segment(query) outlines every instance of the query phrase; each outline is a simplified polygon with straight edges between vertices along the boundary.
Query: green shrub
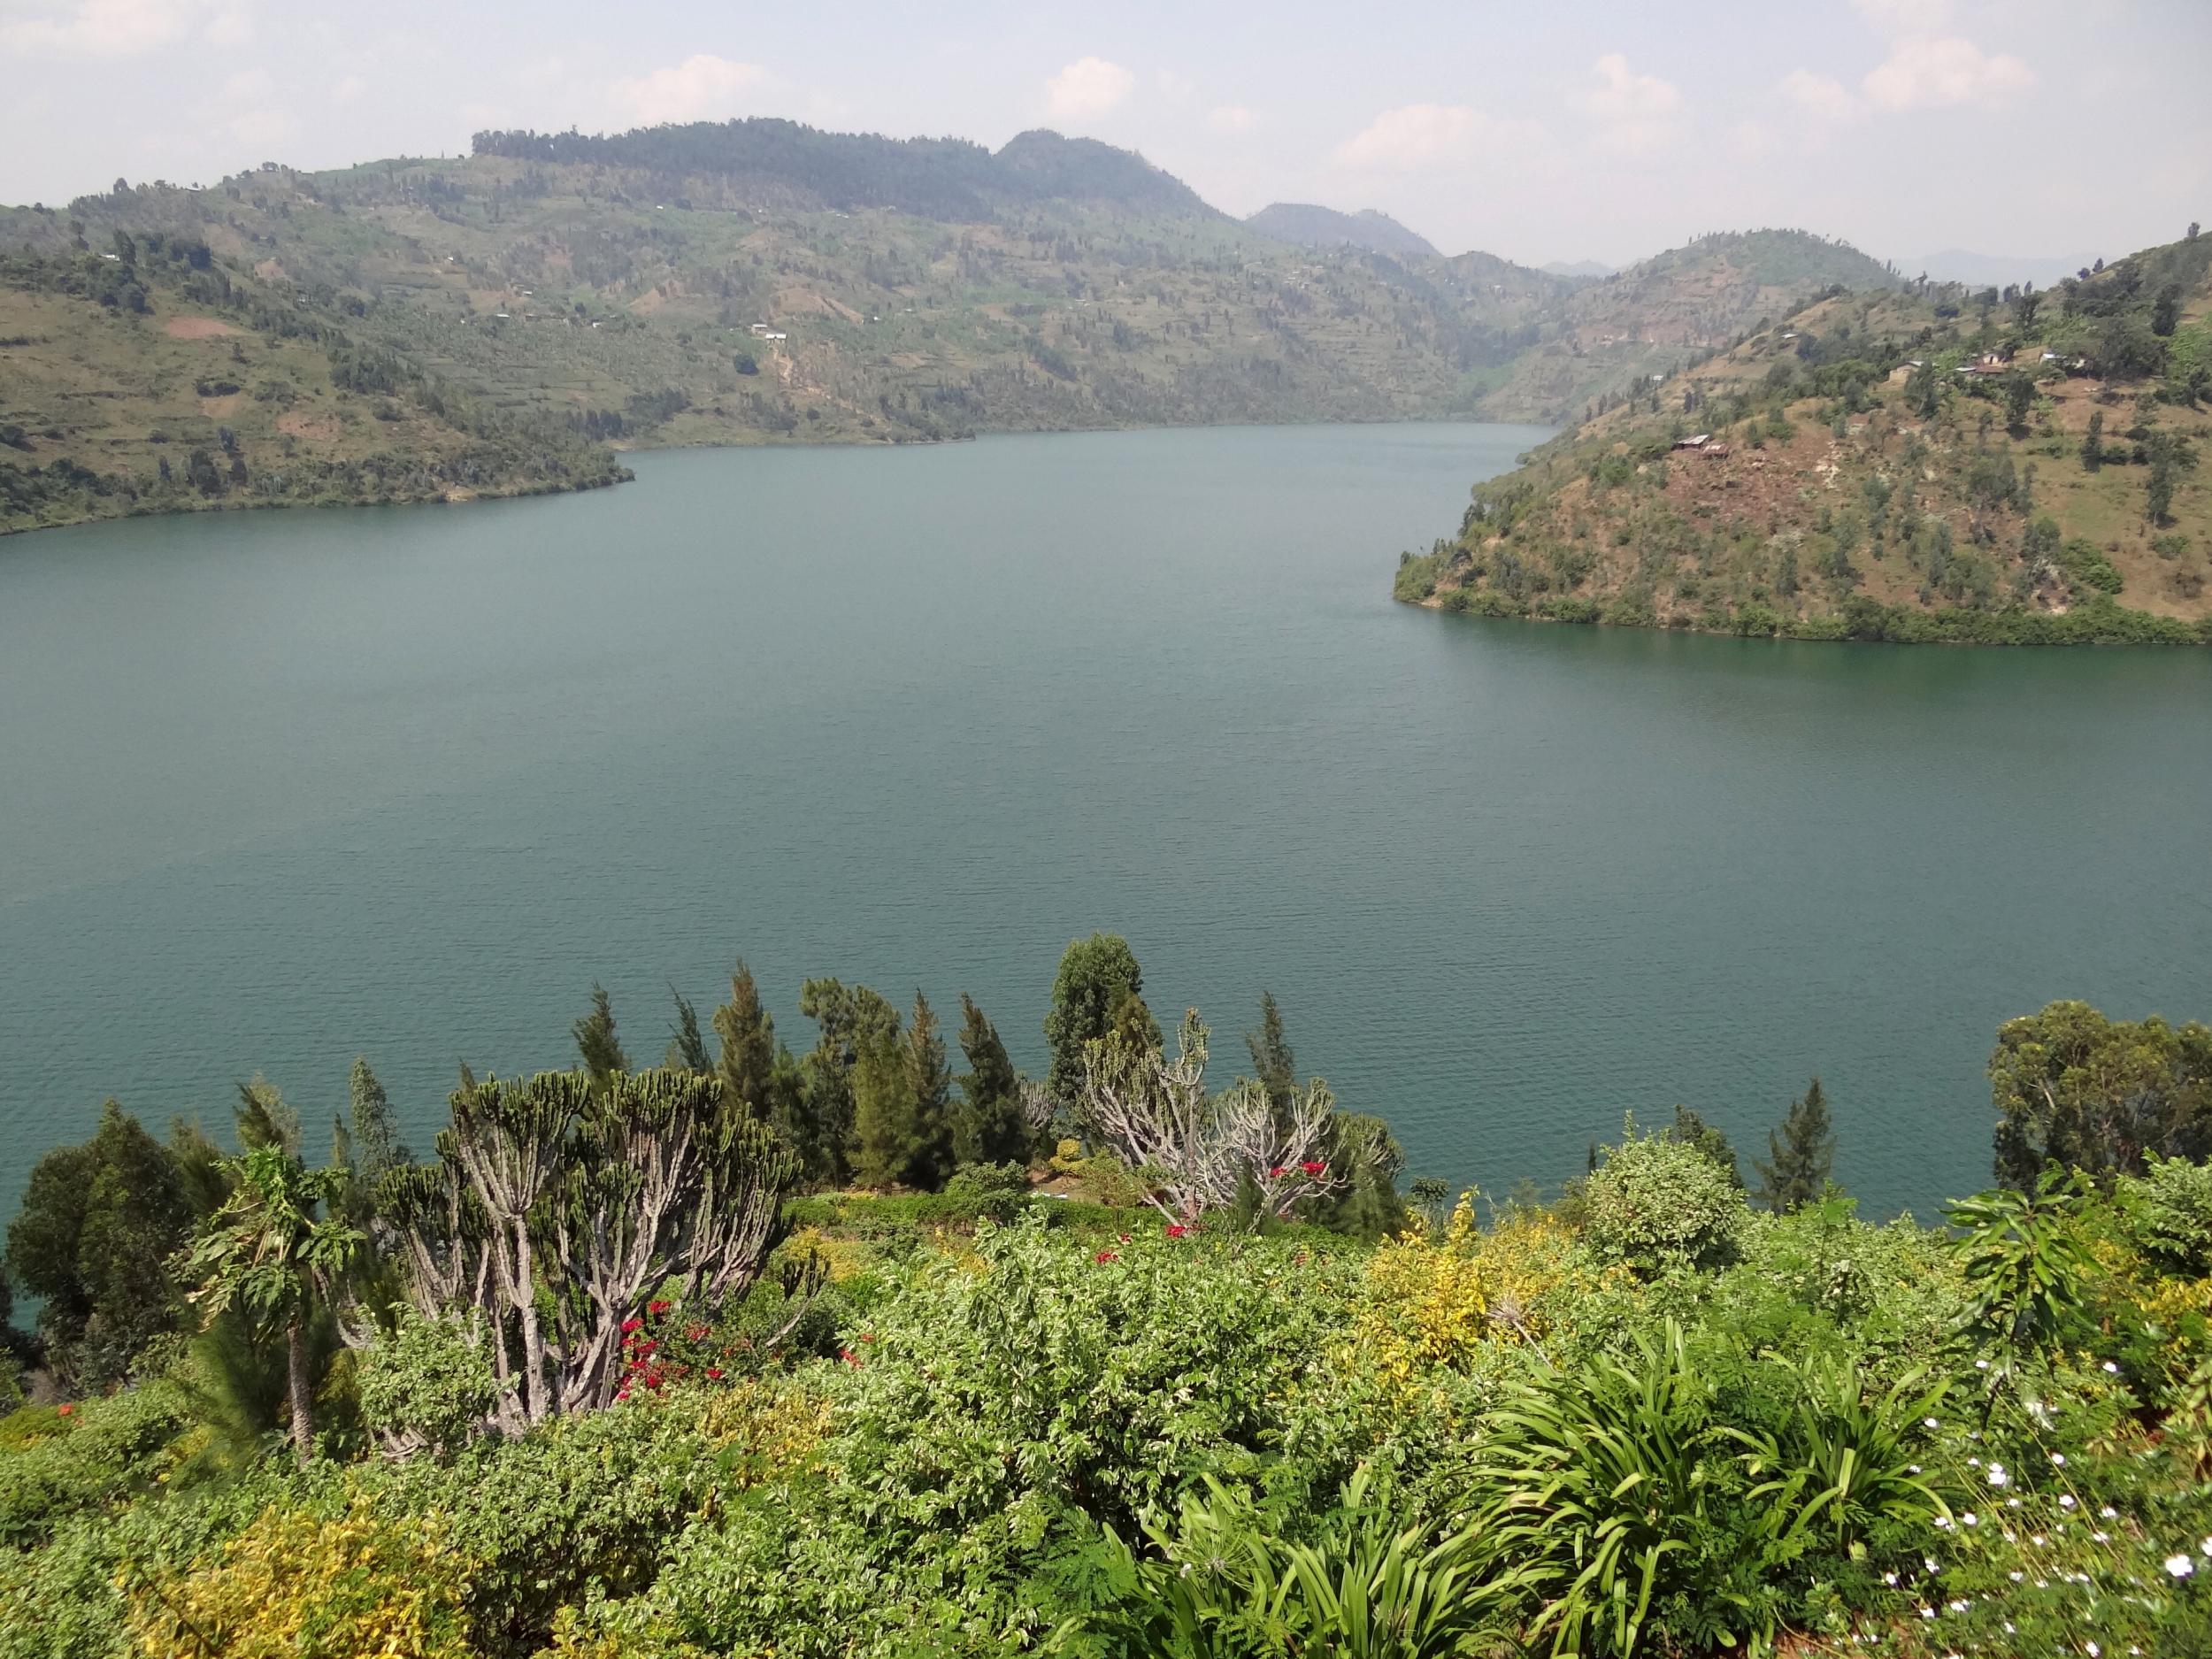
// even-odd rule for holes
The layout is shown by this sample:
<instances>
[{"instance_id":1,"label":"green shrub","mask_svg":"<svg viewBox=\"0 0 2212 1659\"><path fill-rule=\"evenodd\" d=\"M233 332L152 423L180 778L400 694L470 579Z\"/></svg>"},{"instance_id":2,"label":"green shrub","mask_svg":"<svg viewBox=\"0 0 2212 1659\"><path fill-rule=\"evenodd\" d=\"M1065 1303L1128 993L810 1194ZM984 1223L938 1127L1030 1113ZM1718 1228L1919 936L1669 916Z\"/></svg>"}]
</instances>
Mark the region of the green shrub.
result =
<instances>
[{"instance_id":1,"label":"green shrub","mask_svg":"<svg viewBox=\"0 0 2212 1659\"><path fill-rule=\"evenodd\" d=\"M456 1319L428 1319L402 1302L397 1309L397 1327L363 1354L357 1376L361 1403L368 1426L388 1443L445 1455L459 1449L477 1434L495 1404L498 1390L485 1346Z\"/></svg>"},{"instance_id":2,"label":"green shrub","mask_svg":"<svg viewBox=\"0 0 2212 1659\"><path fill-rule=\"evenodd\" d=\"M1601 1165L1587 1179L1582 1192L1582 1225L1585 1240L1600 1260L1623 1263L1645 1278L1685 1269L1710 1270L1732 1261L1748 1211L1744 1194L1711 1159L1693 1145L1660 1135L1639 1135L1631 1119L1620 1146L1608 1148Z\"/></svg>"},{"instance_id":3,"label":"green shrub","mask_svg":"<svg viewBox=\"0 0 2212 1659\"><path fill-rule=\"evenodd\" d=\"M20 1548L41 1541L65 1517L109 1509L150 1486L169 1460L167 1453L186 1421L180 1393L167 1384L150 1384L111 1398L85 1401L40 1414L54 1429L0 1456L0 1541Z\"/></svg>"},{"instance_id":4,"label":"green shrub","mask_svg":"<svg viewBox=\"0 0 2212 1659\"><path fill-rule=\"evenodd\" d=\"M2123 1178L2120 1189L2140 1248L2157 1266L2176 1274L2200 1278L2212 1272L2212 1164L2151 1155L2141 1178Z\"/></svg>"}]
</instances>

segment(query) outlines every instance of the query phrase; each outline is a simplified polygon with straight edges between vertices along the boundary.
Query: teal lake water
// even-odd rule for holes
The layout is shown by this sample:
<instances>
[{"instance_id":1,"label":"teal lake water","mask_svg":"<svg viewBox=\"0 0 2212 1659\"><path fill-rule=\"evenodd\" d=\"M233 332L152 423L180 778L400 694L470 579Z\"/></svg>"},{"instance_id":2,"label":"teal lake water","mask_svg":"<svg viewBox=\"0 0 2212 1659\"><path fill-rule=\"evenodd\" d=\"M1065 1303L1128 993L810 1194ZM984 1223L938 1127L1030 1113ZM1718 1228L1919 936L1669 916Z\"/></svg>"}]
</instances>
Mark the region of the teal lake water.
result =
<instances>
[{"instance_id":1,"label":"teal lake water","mask_svg":"<svg viewBox=\"0 0 2212 1659\"><path fill-rule=\"evenodd\" d=\"M1987 1053L2000 1019L2072 995L2122 1015L2212 1016L2212 652L1992 652L1775 643L1487 622L1393 605L1394 557L1455 525L1471 481L1510 465L1530 430L1434 425L1018 437L933 449L692 452L638 457L636 484L588 495L455 507L225 515L88 526L0 544L0 1214L47 1147L87 1133L109 1094L157 1125L180 1112L227 1130L234 1081L264 1071L317 1124L342 1105L347 1064L367 1054L424 1145L459 1061L503 1071L568 1064L567 1025L603 979L635 1059L662 1048L672 981L709 1007L742 953L795 1049L813 1041L795 1005L805 974L866 980L902 1003L924 988L951 1025L970 990L1033 1071L1054 964L1070 937L1103 926L1131 937L1164 1023L1196 1002L1225 1067L1265 986L1280 999L1301 1064L1396 1126L1415 1172L1504 1188L1578 1173L1590 1141L1690 1102L1751 1150L1815 1071L1832 1094L1844 1179L1874 1210L1920 1210L1988 1177Z\"/></svg>"}]
</instances>

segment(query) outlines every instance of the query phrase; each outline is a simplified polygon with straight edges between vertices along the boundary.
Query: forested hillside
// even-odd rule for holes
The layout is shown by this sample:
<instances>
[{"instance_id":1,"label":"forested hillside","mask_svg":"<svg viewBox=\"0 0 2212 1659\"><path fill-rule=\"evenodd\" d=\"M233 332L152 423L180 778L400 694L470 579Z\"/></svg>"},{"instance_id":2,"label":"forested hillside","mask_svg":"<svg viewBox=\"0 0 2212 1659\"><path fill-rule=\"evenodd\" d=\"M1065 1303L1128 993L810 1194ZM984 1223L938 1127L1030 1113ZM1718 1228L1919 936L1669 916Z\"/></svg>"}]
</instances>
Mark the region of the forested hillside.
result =
<instances>
[{"instance_id":1,"label":"forested hillside","mask_svg":"<svg viewBox=\"0 0 2212 1659\"><path fill-rule=\"evenodd\" d=\"M576 1022L567 1070L461 1077L421 1154L365 1061L327 1138L257 1077L220 1138L182 1122L159 1140L115 1102L39 1163L7 1237L8 1268L43 1304L0 1354L0 1659L945 1659L1029 1651L1085 1659L1897 1655L2205 1655L2212 1612L2212 1030L2056 1002L1998 1030L1989 1071L1993 1187L1948 1205L1945 1225L1863 1218L1834 1177L1856 1114L1811 1079L1749 1159L1692 1110L1622 1132L1565 1190L1493 1196L1402 1173L1387 1128L1297 1076L1286 1018L1269 998L1243 1043L1213 1042L1194 1013L1164 1042L1125 941L1100 934L1071 945L1050 993L1048 1076L1022 1079L988 1018L964 998L958 1075L934 1014L833 979L803 987L819 1040L801 1057L780 1042L742 965L709 1016L679 999L665 1056L633 1056L603 995Z\"/></svg>"},{"instance_id":2,"label":"forested hillside","mask_svg":"<svg viewBox=\"0 0 2212 1659\"><path fill-rule=\"evenodd\" d=\"M1539 449L1518 472L1479 486L1457 536L1401 564L1399 596L1455 611L1755 634L1989 641L2212 641L2212 481L2199 461L2212 425L2212 242L2193 226L2185 239L2078 275L2051 292L1925 285L1832 296L1747 337L1722 354L1627 397L1609 396L1589 422Z\"/></svg>"},{"instance_id":3,"label":"forested hillside","mask_svg":"<svg viewBox=\"0 0 2212 1659\"><path fill-rule=\"evenodd\" d=\"M104 315L21 299L0 338L0 421L35 434L35 458L97 470L106 484L26 482L11 459L7 527L163 505L156 450L237 441L284 450L290 481L266 499L305 498L297 479L334 468L328 495L545 486L615 472L595 445L935 440L990 431L1237 422L1488 418L1556 419L1860 270L1863 257L1817 239L1768 233L1692 249L1602 284L1579 285L1486 255L1294 246L1221 214L1140 157L1089 141L1026 132L995 152L957 140L895 141L757 119L611 134L483 133L469 157L393 159L320 174L269 166L204 189L124 182L66 207L0 210L0 246L15 261L6 294L59 293L63 270L130 246L196 248L229 288L373 357L460 422L412 395L354 408L352 387L309 373L306 405L234 407L188 388L234 380L198 361L231 351L275 354L279 335L211 310L197 313L240 332L224 345L127 351L150 373L117 375L110 360L131 328L177 342L150 260L148 324L90 278L72 278ZM462 465L463 438L507 446L503 472L480 449Z\"/></svg>"}]
</instances>

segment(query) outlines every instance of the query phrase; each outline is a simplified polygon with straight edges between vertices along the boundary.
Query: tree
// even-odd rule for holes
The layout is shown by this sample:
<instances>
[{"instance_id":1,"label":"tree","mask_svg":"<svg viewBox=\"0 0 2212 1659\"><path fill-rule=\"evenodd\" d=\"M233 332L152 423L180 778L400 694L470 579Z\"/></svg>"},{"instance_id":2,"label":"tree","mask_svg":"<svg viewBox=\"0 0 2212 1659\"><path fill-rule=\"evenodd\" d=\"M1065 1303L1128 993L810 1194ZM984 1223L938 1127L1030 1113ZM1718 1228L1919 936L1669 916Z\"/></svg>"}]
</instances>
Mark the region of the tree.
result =
<instances>
[{"instance_id":1,"label":"tree","mask_svg":"<svg viewBox=\"0 0 2212 1659\"><path fill-rule=\"evenodd\" d=\"M380 1208L398 1236L409 1301L427 1318L457 1311L474 1319L489 1344L499 1397L494 1419L510 1435L551 1417L604 1408L622 1394L626 1337L638 1331L649 1299L666 1294L711 1315L750 1288L775 1241L782 1194L798 1173L798 1159L712 1077L662 1069L614 1074L603 1091L576 1071L467 1082L451 1096L451 1127L438 1138L439 1161L396 1171L386 1180Z\"/></svg>"},{"instance_id":2,"label":"tree","mask_svg":"<svg viewBox=\"0 0 2212 1659\"><path fill-rule=\"evenodd\" d=\"M1787 1215L1818 1199L1825 1189L1832 1169L1835 1143L1821 1081L1814 1076L1804 1095L1793 1101L1778 1132L1769 1132L1769 1160L1753 1160L1760 1179L1759 1198L1767 1209L1778 1215Z\"/></svg>"},{"instance_id":3,"label":"tree","mask_svg":"<svg viewBox=\"0 0 2212 1659\"><path fill-rule=\"evenodd\" d=\"M861 1052L897 1036L897 1011L879 995L865 986L847 987L835 979L804 980L800 1001L801 1012L820 1026L818 1041L799 1067L799 1083L787 1133L800 1154L809 1179L826 1186L843 1181L849 1171L856 1125L855 1071Z\"/></svg>"},{"instance_id":4,"label":"tree","mask_svg":"<svg viewBox=\"0 0 2212 1659\"><path fill-rule=\"evenodd\" d=\"M1244 1035L1258 1080L1274 1110L1280 1113L1288 1110L1296 1088L1294 1056L1286 1036L1279 1006L1271 992L1263 991L1260 1028Z\"/></svg>"},{"instance_id":5,"label":"tree","mask_svg":"<svg viewBox=\"0 0 2212 1659\"><path fill-rule=\"evenodd\" d=\"M1744 1188L1737 1152L1724 1132L1705 1122L1700 1114L1682 1104L1676 1105L1673 1122L1661 1133L1661 1138L1694 1148L1717 1166L1737 1189Z\"/></svg>"},{"instance_id":6,"label":"tree","mask_svg":"<svg viewBox=\"0 0 2212 1659\"><path fill-rule=\"evenodd\" d=\"M56 1372L74 1385L96 1388L126 1379L149 1340L177 1327L181 1305L169 1263L190 1236L196 1213L177 1158L111 1099L90 1141L48 1152L35 1167L8 1234L8 1258L15 1283L43 1302L37 1324Z\"/></svg>"},{"instance_id":7,"label":"tree","mask_svg":"<svg viewBox=\"0 0 2212 1659\"><path fill-rule=\"evenodd\" d=\"M2178 323L2181 291L2178 286L2170 284L2160 291L2154 303L2151 327L2154 334L2162 337L2172 336Z\"/></svg>"},{"instance_id":8,"label":"tree","mask_svg":"<svg viewBox=\"0 0 2212 1659\"><path fill-rule=\"evenodd\" d=\"M2031 283L2024 286L2013 303L2016 324L2024 333L2032 329L2042 298Z\"/></svg>"},{"instance_id":9,"label":"tree","mask_svg":"<svg viewBox=\"0 0 2212 1659\"><path fill-rule=\"evenodd\" d=\"M1990 1065L1993 1103L2000 1117L1994 1134L1994 1172L2000 1185L2027 1192L2048 1164L2082 1170L2104 1183L2118 1173L2140 1173L2147 1154L2200 1160L2212 1153L2212 1029L2194 1021L2177 1027L2154 1016L2139 1023L2113 1022L2084 1002L2059 1002L2001 1027Z\"/></svg>"},{"instance_id":10,"label":"tree","mask_svg":"<svg viewBox=\"0 0 2212 1659\"><path fill-rule=\"evenodd\" d=\"M413 1163L413 1154L400 1136L388 1095L365 1057L357 1056L349 1074L349 1109L347 1119L335 1125L334 1165L345 1172L344 1190L334 1203L334 1211L356 1226L366 1226L373 1212L373 1193L389 1170Z\"/></svg>"},{"instance_id":11,"label":"tree","mask_svg":"<svg viewBox=\"0 0 2212 1659\"><path fill-rule=\"evenodd\" d=\"M1026 1164L1030 1155L1030 1139L1018 1076L993 1024L965 993L962 995L963 1023L958 1041L969 1069L958 1078L962 1096L953 1124L953 1151L956 1164Z\"/></svg>"},{"instance_id":12,"label":"tree","mask_svg":"<svg viewBox=\"0 0 2212 1659\"><path fill-rule=\"evenodd\" d=\"M720 1048L716 1069L725 1084L756 1118L768 1118L774 1103L775 1044L773 1021L762 1004L754 976L741 958L733 972L729 1000L716 1010L711 1020Z\"/></svg>"},{"instance_id":13,"label":"tree","mask_svg":"<svg viewBox=\"0 0 2212 1659\"><path fill-rule=\"evenodd\" d=\"M627 1059L620 1044L609 996L603 986L594 984L591 1010L574 1023L572 1031L579 1054L595 1088L603 1092L611 1087L614 1076L629 1069Z\"/></svg>"},{"instance_id":14,"label":"tree","mask_svg":"<svg viewBox=\"0 0 2212 1659\"><path fill-rule=\"evenodd\" d=\"M667 1068L688 1071L702 1075L712 1074L715 1069L694 1003L671 987L676 1016L663 1063Z\"/></svg>"},{"instance_id":15,"label":"tree","mask_svg":"<svg viewBox=\"0 0 2212 1659\"><path fill-rule=\"evenodd\" d=\"M2086 432L2081 445L2080 455L2085 470L2093 472L2100 471L2103 461L2103 415L2101 411L2092 411Z\"/></svg>"},{"instance_id":16,"label":"tree","mask_svg":"<svg viewBox=\"0 0 2212 1659\"><path fill-rule=\"evenodd\" d=\"M1051 1056L1047 1082L1055 1097L1071 1102L1081 1093L1085 1082L1087 1045L1106 1036L1120 1014L1125 1025L1133 1015L1129 1003L1141 1001L1142 972L1126 941L1119 935L1094 933L1088 940L1073 941L1064 952L1056 975L1050 1007L1043 1024Z\"/></svg>"},{"instance_id":17,"label":"tree","mask_svg":"<svg viewBox=\"0 0 2212 1659\"><path fill-rule=\"evenodd\" d=\"M234 1184L230 1199L214 1214L188 1257L188 1271L197 1286L189 1297L209 1322L227 1311L282 1330L286 1342L290 1440L302 1465L312 1459L314 1394L308 1329L316 1313L326 1309L367 1243L361 1231L317 1210L342 1194L347 1172L338 1168L307 1170L294 1146L264 1144L252 1147L230 1166Z\"/></svg>"},{"instance_id":18,"label":"tree","mask_svg":"<svg viewBox=\"0 0 2212 1659\"><path fill-rule=\"evenodd\" d=\"M1186 1012L1176 1059L1153 1049L1102 1038L1087 1045L1081 1103L1085 1122L1101 1140L1154 1187L1147 1200L1175 1225L1190 1225L1206 1213L1243 1208L1250 1225L1288 1215L1302 1200L1333 1195L1350 1185L1348 1172L1330 1163L1336 1099L1318 1079L1293 1100L1287 1123L1280 1125L1262 1086L1243 1079L1217 1095L1205 1087L1209 1033L1194 1010Z\"/></svg>"},{"instance_id":19,"label":"tree","mask_svg":"<svg viewBox=\"0 0 2212 1659\"><path fill-rule=\"evenodd\" d=\"M2147 486L2147 517L2151 524L2162 526L2170 523L2173 496L2179 474L2193 468L2197 457L2185 438L2173 433L2153 431L2146 442L2150 466Z\"/></svg>"},{"instance_id":20,"label":"tree","mask_svg":"<svg viewBox=\"0 0 2212 1659\"><path fill-rule=\"evenodd\" d=\"M862 1044L850 1072L854 1108L854 1146L851 1162L853 1176L863 1187L885 1187L903 1180L918 1153L920 1115L904 1047L895 1033L876 1033Z\"/></svg>"},{"instance_id":21,"label":"tree","mask_svg":"<svg viewBox=\"0 0 2212 1659\"><path fill-rule=\"evenodd\" d=\"M940 1188L953 1168L951 1093L952 1079L940 1023L924 995L918 990L906 1025L903 1056L915 1113L912 1149L902 1179L910 1186L928 1190Z\"/></svg>"},{"instance_id":22,"label":"tree","mask_svg":"<svg viewBox=\"0 0 2212 1659\"><path fill-rule=\"evenodd\" d=\"M2027 375L2016 370L2005 378L2005 406L2008 429L2016 434L2026 432L2029 414L2033 403L2035 390L2033 383Z\"/></svg>"}]
</instances>

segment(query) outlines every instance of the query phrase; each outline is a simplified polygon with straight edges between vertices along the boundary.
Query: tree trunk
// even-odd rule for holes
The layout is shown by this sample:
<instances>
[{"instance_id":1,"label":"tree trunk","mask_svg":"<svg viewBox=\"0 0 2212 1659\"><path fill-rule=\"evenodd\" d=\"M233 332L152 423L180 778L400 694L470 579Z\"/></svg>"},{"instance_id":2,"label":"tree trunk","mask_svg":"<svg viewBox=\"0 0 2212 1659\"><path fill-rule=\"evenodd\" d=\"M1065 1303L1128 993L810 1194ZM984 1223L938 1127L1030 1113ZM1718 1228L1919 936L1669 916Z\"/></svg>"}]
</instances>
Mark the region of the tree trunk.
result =
<instances>
[{"instance_id":1,"label":"tree trunk","mask_svg":"<svg viewBox=\"0 0 2212 1659\"><path fill-rule=\"evenodd\" d=\"M309 1361L306 1320L304 1311L296 1315L287 1329L290 1433L297 1462L304 1467L312 1457L312 1391Z\"/></svg>"}]
</instances>

